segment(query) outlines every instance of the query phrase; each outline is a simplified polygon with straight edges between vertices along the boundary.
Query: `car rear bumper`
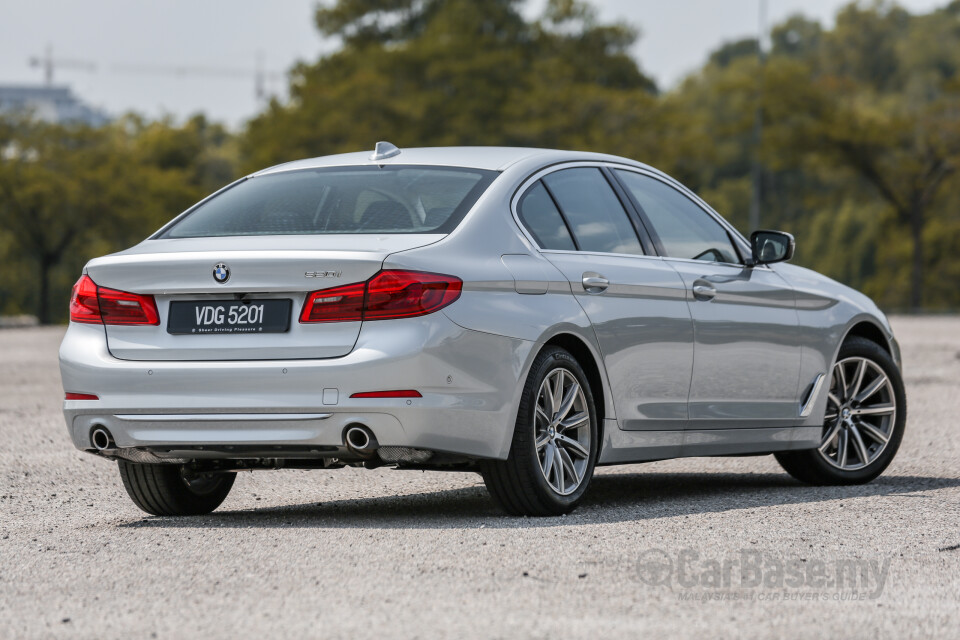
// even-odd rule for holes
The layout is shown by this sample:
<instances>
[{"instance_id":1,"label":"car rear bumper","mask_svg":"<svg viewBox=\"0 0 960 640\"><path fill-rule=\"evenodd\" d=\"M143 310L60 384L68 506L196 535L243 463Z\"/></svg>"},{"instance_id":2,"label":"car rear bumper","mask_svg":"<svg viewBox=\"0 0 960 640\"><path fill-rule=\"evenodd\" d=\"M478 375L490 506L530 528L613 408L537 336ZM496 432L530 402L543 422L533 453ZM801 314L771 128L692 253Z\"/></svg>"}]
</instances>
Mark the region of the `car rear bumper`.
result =
<instances>
[{"instance_id":1,"label":"car rear bumper","mask_svg":"<svg viewBox=\"0 0 960 640\"><path fill-rule=\"evenodd\" d=\"M520 390L535 343L461 328L440 312L426 317L364 323L353 352L340 358L243 361L150 362L118 360L109 353L102 325L71 324L61 346L59 362L65 391L98 395L98 400L64 400L63 411L75 447L91 451L90 432L97 426L107 427L119 448L134 447L173 451L187 447L199 457L229 457L228 451L325 451L342 445L346 426L357 422L371 428L381 446L408 447L475 457L503 459L508 455ZM423 395L419 398L351 399L352 393L413 388Z\"/></svg>"}]
</instances>

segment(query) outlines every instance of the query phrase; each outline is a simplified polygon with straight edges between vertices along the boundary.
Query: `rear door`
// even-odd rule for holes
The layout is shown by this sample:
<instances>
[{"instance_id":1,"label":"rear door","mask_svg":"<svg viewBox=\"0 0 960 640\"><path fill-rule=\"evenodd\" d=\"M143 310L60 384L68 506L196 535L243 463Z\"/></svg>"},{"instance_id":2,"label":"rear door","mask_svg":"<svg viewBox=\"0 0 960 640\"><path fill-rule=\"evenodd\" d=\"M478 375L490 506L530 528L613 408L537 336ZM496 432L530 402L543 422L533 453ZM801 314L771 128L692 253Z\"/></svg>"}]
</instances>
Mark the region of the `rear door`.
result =
<instances>
[{"instance_id":1,"label":"rear door","mask_svg":"<svg viewBox=\"0 0 960 640\"><path fill-rule=\"evenodd\" d=\"M708 212L679 190L655 177L634 171L617 169L615 173L634 200L661 254L683 279L695 332L694 364L689 403L690 424L692 428L730 428L766 425L780 421L796 421L798 414L798 384L800 369L799 323L794 292L785 280L769 267L747 268L742 262L728 231Z\"/></svg>"},{"instance_id":2,"label":"rear door","mask_svg":"<svg viewBox=\"0 0 960 640\"><path fill-rule=\"evenodd\" d=\"M693 358L693 328L685 298L684 284L677 272L659 258L646 254L641 241L642 233L630 219L605 170L592 165L552 171L528 188L517 204L518 217L543 250L542 254L568 278L574 295L592 322L605 364L621 429L632 430L682 429L687 416L687 401Z\"/></svg>"}]
</instances>

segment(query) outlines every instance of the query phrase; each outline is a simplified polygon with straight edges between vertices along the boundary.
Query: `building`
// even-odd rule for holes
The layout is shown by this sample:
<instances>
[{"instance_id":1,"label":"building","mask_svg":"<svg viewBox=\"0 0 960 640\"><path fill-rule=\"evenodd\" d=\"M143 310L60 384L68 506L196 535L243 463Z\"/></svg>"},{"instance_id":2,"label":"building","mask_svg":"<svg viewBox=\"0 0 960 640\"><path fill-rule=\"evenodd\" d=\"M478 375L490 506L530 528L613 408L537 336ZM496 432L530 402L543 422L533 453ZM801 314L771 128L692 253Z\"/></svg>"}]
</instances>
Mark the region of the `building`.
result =
<instances>
[{"instance_id":1,"label":"building","mask_svg":"<svg viewBox=\"0 0 960 640\"><path fill-rule=\"evenodd\" d=\"M110 117L103 111L81 102L72 92L68 86L28 85L0 85L0 113L32 114L37 118L45 121L57 123L81 123L97 127L109 122Z\"/></svg>"}]
</instances>

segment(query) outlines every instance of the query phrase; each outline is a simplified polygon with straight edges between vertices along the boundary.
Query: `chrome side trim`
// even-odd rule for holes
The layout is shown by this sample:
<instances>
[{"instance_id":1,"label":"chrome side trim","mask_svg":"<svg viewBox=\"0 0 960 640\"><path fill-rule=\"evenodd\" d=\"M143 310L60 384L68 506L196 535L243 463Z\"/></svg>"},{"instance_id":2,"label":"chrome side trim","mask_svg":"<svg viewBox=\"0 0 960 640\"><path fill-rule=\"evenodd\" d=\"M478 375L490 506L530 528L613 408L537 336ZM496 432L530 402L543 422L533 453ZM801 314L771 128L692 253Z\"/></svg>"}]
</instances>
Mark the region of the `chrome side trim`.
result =
<instances>
[{"instance_id":1,"label":"chrome side trim","mask_svg":"<svg viewBox=\"0 0 960 640\"><path fill-rule=\"evenodd\" d=\"M812 388L804 404L800 408L799 416L804 418L809 416L818 397L825 378L825 374L821 373L816 378L813 383Z\"/></svg>"},{"instance_id":2,"label":"chrome side trim","mask_svg":"<svg viewBox=\"0 0 960 640\"><path fill-rule=\"evenodd\" d=\"M257 422L268 421L323 420L331 417L333 413L317 413L305 414L283 413L248 413L228 414L218 413L216 414L135 414L115 415L118 419L127 421L160 422L176 422L187 421L210 422L241 422L246 421Z\"/></svg>"}]
</instances>

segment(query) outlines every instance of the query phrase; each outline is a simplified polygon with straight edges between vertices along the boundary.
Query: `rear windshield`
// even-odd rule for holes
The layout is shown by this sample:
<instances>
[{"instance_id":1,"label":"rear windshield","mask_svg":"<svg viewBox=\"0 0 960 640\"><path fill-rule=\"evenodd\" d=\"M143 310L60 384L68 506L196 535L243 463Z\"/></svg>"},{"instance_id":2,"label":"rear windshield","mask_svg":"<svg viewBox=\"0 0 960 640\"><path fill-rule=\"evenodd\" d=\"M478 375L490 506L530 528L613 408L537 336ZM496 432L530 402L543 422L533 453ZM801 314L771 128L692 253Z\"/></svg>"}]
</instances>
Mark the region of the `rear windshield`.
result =
<instances>
[{"instance_id":1,"label":"rear windshield","mask_svg":"<svg viewBox=\"0 0 960 640\"><path fill-rule=\"evenodd\" d=\"M157 238L183 238L229 236L326 234L406 234L447 233L453 230L496 176L497 172L477 169L422 166L357 166L290 171L253 177L239 183L196 207L159 234Z\"/></svg>"}]
</instances>

